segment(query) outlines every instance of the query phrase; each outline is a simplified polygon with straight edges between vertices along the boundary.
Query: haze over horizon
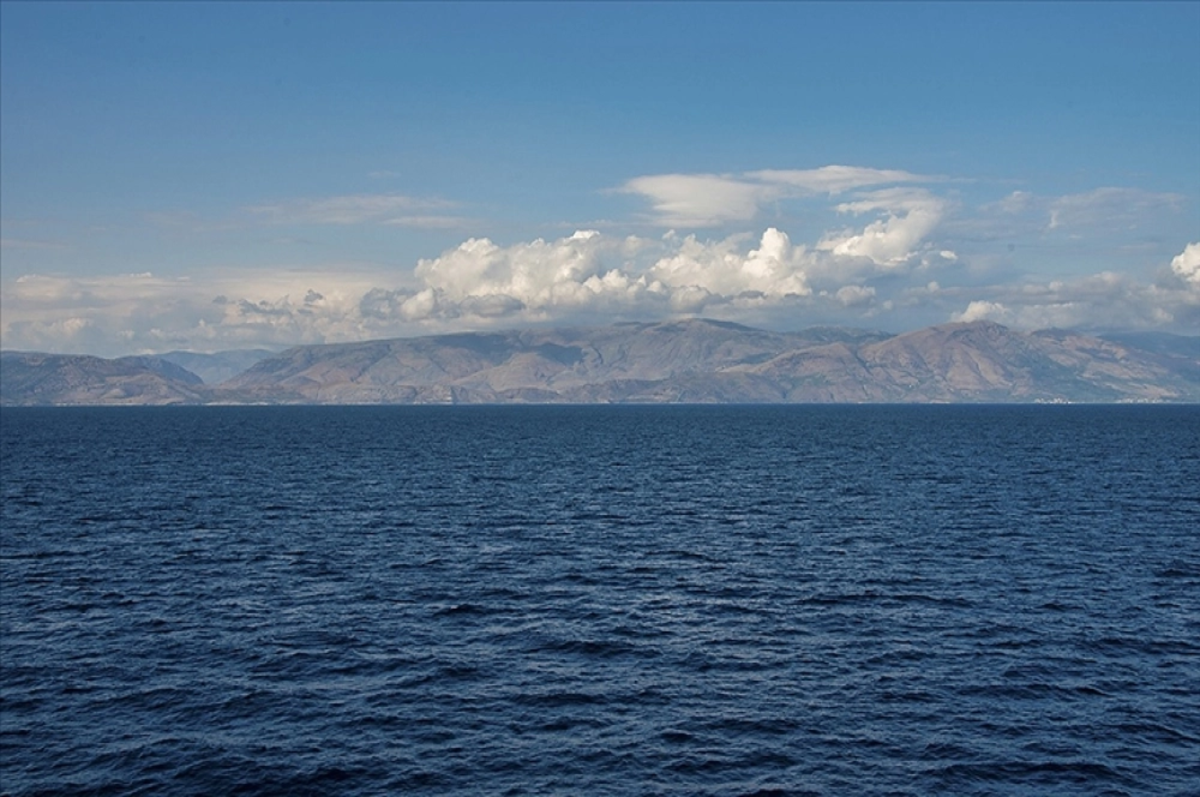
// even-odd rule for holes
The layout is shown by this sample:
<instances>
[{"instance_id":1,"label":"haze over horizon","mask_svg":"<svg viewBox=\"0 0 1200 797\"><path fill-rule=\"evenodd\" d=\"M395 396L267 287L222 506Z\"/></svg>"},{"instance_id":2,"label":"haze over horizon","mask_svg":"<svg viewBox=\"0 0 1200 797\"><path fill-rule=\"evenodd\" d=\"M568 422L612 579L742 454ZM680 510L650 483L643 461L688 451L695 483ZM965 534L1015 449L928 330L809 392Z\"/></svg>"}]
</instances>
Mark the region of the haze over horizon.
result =
<instances>
[{"instance_id":1,"label":"haze over horizon","mask_svg":"<svg viewBox=\"0 0 1200 797\"><path fill-rule=\"evenodd\" d=\"M1018 328L1125 329L1200 335L1200 14L1198 3L956 4L0 4L0 346L97 355L271 347L538 325L602 324L700 315L780 331L832 324L899 332L953 320L989 319Z\"/></svg>"}]
</instances>

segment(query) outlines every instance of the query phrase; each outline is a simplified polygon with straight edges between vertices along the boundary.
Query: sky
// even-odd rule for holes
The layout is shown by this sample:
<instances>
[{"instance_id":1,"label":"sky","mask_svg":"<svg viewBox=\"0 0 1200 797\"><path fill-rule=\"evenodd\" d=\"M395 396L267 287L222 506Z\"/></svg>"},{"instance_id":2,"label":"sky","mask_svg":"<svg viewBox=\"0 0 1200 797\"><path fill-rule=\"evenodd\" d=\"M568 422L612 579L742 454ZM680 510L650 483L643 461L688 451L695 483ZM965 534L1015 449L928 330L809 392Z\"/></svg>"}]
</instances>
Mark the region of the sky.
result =
<instances>
[{"instance_id":1,"label":"sky","mask_svg":"<svg viewBox=\"0 0 1200 797\"><path fill-rule=\"evenodd\" d=\"M0 3L0 338L2 348L102 355L287 346L538 325L588 325L699 316L784 331L830 324L899 332L932 324L987 318L1019 329L1142 330L1200 333L1200 2L946 3L87 3L5 2Z\"/></svg>"}]
</instances>

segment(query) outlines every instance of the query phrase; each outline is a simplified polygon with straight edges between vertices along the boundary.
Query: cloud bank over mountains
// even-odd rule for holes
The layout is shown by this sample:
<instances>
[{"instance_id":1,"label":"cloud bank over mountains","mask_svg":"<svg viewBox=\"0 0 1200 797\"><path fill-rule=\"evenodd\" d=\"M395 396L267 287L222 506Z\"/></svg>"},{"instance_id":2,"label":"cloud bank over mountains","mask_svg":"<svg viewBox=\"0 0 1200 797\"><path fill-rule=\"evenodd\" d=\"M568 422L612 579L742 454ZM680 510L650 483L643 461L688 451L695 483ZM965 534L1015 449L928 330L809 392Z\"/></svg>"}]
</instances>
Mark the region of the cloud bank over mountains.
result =
<instances>
[{"instance_id":1,"label":"cloud bank over mountains","mask_svg":"<svg viewBox=\"0 0 1200 797\"><path fill-rule=\"evenodd\" d=\"M832 165L814 169L753 171L735 174L659 174L631 178L608 195L631 196L646 207L628 221L585 226L567 234L506 242L468 232L477 224L457 202L398 194L362 194L268 202L241 208L242 224L301 231L319 228L464 230L459 242L406 268L333 261L321 265L225 266L174 277L152 272L89 277L4 269L2 328L4 348L110 355L176 349L206 350L346 341L536 323L600 323L699 315L791 330L826 322L900 330L950 320L988 319L1019 327L1142 328L1200 329L1200 242L1189 242L1171 258L1138 257L1138 235L1112 232L1153 226L1154 218L1183 212L1183 196L1111 187L1050 198L1019 190L983 201L964 199L958 180L898 170ZM1075 266L1073 272L1045 278L1026 265L1012 240L1046 260L1061 252L1071 259L1094 250L1129 248L1141 274ZM16 239L5 251L34 252Z\"/></svg>"}]
</instances>

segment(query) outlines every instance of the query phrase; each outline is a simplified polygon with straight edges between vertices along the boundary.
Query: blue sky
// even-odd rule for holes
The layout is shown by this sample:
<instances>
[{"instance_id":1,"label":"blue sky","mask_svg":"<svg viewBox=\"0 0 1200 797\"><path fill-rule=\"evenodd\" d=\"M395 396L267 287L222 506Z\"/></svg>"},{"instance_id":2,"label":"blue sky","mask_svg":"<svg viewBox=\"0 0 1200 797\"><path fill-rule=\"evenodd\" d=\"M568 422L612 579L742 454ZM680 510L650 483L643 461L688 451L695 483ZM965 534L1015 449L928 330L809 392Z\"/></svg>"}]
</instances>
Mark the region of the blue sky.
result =
<instances>
[{"instance_id":1,"label":"blue sky","mask_svg":"<svg viewBox=\"0 0 1200 797\"><path fill-rule=\"evenodd\" d=\"M42 3L0 3L0 318L3 347L105 354L343 341L456 330L702 315L787 330L832 323L897 331L958 319L991 318L1020 328L1143 329L1200 333L1200 3L600 4Z\"/></svg>"}]
</instances>

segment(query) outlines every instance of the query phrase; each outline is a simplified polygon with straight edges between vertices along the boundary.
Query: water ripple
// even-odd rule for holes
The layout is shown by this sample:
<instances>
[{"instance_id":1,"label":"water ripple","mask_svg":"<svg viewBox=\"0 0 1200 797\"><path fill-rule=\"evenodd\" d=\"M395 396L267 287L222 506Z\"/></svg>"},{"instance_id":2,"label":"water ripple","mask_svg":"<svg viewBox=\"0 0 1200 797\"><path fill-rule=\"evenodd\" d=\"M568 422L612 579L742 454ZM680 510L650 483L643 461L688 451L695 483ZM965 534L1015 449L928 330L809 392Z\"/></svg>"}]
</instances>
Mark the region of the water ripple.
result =
<instances>
[{"instance_id":1,"label":"water ripple","mask_svg":"<svg viewBox=\"0 0 1200 797\"><path fill-rule=\"evenodd\" d=\"M841 795L1195 794L1200 783L1200 471L1200 411L1189 407L301 408L3 409L3 528L0 540L0 795L99 794L740 794Z\"/></svg>"}]
</instances>

